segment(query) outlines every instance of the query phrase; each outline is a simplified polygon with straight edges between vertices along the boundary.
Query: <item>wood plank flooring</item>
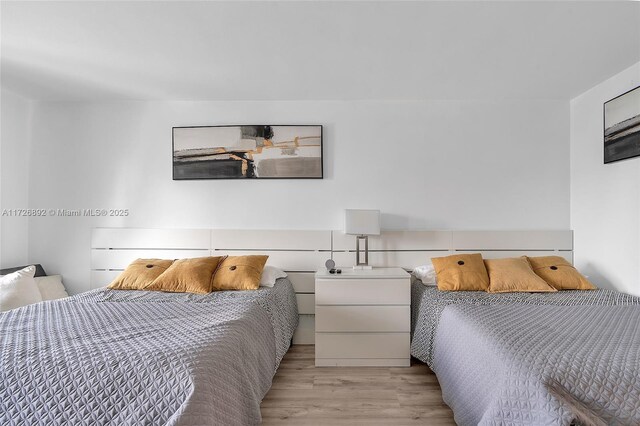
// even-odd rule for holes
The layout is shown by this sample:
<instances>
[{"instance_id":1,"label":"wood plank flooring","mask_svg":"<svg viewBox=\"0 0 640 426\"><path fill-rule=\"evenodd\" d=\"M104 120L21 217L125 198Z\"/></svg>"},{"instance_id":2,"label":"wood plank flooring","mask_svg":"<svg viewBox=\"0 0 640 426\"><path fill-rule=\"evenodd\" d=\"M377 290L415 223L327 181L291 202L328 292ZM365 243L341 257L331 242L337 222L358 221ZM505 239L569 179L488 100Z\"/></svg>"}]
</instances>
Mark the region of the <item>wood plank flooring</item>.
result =
<instances>
[{"instance_id":1,"label":"wood plank flooring","mask_svg":"<svg viewBox=\"0 0 640 426\"><path fill-rule=\"evenodd\" d=\"M452 412L442 400L440 388L435 375L426 365L414 360L410 368L348 367L314 367L314 345L294 345L285 356L273 381L272 387L261 404L263 425L455 425Z\"/></svg>"}]
</instances>

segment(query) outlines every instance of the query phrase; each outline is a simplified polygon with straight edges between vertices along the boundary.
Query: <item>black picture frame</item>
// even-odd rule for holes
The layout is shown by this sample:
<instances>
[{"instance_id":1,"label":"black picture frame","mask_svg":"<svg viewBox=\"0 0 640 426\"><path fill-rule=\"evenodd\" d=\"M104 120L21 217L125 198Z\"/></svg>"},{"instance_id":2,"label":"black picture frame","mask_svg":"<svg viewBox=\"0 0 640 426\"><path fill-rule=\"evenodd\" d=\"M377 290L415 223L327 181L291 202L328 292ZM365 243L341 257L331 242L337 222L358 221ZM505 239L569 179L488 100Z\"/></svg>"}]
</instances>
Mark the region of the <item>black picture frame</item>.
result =
<instances>
[{"instance_id":1,"label":"black picture frame","mask_svg":"<svg viewBox=\"0 0 640 426\"><path fill-rule=\"evenodd\" d=\"M225 125L210 125L188 126L176 126L172 127L172 177L173 181L190 180L271 180L294 179L324 179L324 129L322 124L286 124L288 125L272 124L265 125L263 124L227 124ZM214 128L234 128L237 127L254 127L258 128L275 127L315 127L319 128L320 134L320 172L319 176L268 176L263 177L255 176L231 177L225 176L217 177L213 176L197 177L190 177L176 176L175 145L176 141L175 139L176 129Z\"/></svg>"},{"instance_id":2,"label":"black picture frame","mask_svg":"<svg viewBox=\"0 0 640 426\"><path fill-rule=\"evenodd\" d=\"M640 86L637 86L607 101L603 105L603 158L604 164L609 164L628 159L635 158L640 156ZM608 109L611 110L616 104L621 111L628 107L628 114L618 111L617 114L627 118L613 123L614 118L608 117Z\"/></svg>"}]
</instances>

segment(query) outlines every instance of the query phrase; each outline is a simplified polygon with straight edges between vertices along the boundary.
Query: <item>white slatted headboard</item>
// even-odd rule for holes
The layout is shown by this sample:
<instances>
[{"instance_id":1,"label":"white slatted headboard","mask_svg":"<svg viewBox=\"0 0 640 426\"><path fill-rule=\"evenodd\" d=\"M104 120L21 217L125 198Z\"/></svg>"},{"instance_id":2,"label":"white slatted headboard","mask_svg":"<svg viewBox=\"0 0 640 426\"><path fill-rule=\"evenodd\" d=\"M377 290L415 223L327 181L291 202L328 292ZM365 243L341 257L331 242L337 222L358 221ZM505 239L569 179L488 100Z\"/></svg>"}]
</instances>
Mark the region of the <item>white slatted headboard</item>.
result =
<instances>
[{"instance_id":1,"label":"white slatted headboard","mask_svg":"<svg viewBox=\"0 0 640 426\"><path fill-rule=\"evenodd\" d=\"M323 266L327 259L332 258L338 266L349 267L355 262L355 237L339 231L308 230L244 230L97 228L92 232L91 253L91 286L96 288L106 285L118 275L129 263L137 258L182 258L229 254L234 255L257 253L269 255L268 263L286 270L294 286L300 314L300 324L294 338L294 343L313 343L315 328L314 319L315 295L314 272ZM433 257L444 256L455 253L467 253L481 252L484 258L512 257L524 255L536 256L559 255L573 262L573 235L571 230L547 231L466 231L436 230L432 231L383 231L380 236L370 237L370 264L377 267L399 266L409 270L426 263Z\"/></svg>"},{"instance_id":2,"label":"white slatted headboard","mask_svg":"<svg viewBox=\"0 0 640 426\"><path fill-rule=\"evenodd\" d=\"M537 231L382 231L381 236L369 236L369 264L378 267L398 266L410 270L419 265L425 264L430 258L457 253L481 253L486 258L516 257L524 255L536 256L559 255L573 263L573 234L571 230ZM352 265L355 261L355 236L346 235L341 231L333 231L333 257L337 265Z\"/></svg>"},{"instance_id":3,"label":"white slatted headboard","mask_svg":"<svg viewBox=\"0 0 640 426\"><path fill-rule=\"evenodd\" d=\"M132 261L138 258L184 258L221 255L266 254L270 256L267 263L283 269L287 272L295 290L300 315L300 324L294 338L295 343L313 343L315 330L314 322L315 302L315 294L314 272L324 266L325 261L331 257L331 231L263 230L158 229L112 228L95 228L92 233L91 256L91 288L97 288L108 284Z\"/></svg>"}]
</instances>

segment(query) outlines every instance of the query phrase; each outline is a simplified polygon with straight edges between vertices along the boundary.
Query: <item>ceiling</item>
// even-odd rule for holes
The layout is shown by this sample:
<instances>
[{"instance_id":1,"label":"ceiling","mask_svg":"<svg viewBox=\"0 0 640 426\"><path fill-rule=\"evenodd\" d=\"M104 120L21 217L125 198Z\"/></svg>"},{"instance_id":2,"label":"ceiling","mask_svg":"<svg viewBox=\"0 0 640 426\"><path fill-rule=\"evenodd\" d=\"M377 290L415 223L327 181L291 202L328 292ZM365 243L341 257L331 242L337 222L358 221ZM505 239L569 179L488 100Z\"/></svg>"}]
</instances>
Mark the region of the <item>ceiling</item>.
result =
<instances>
[{"instance_id":1,"label":"ceiling","mask_svg":"<svg viewBox=\"0 0 640 426\"><path fill-rule=\"evenodd\" d=\"M129 99L193 100L371 100L474 99L570 99L640 60L640 2L309 2L1 2L1 70L2 86L31 98L43 100L106 100Z\"/></svg>"}]
</instances>

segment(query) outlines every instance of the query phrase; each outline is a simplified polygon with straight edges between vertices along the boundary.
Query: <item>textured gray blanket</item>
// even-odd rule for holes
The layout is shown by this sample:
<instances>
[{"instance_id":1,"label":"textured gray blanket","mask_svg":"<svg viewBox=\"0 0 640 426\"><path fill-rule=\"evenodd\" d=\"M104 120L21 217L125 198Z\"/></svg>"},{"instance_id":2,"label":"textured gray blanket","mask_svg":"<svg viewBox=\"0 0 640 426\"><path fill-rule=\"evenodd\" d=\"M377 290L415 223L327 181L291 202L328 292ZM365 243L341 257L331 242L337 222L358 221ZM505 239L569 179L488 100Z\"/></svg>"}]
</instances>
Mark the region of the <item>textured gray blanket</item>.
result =
<instances>
[{"instance_id":1,"label":"textured gray blanket","mask_svg":"<svg viewBox=\"0 0 640 426\"><path fill-rule=\"evenodd\" d=\"M275 369L287 349L298 319L294 293L289 280L280 279L274 288L243 292L220 292L202 296L160 293L98 290L60 301L45 302L0 314L0 424L27 424L202 425L206 424L247 425L260 423L260 402L270 386Z\"/></svg>"},{"instance_id":2,"label":"textured gray blanket","mask_svg":"<svg viewBox=\"0 0 640 426\"><path fill-rule=\"evenodd\" d=\"M447 293L413 284L413 325L412 354L428 363L437 375L441 385L445 402L453 409L457 424L465 425L490 424L517 424L530 425L551 424L640 425L640 298L605 290L582 292L572 291L542 294L509 294L495 295L479 292L463 292Z\"/></svg>"}]
</instances>

